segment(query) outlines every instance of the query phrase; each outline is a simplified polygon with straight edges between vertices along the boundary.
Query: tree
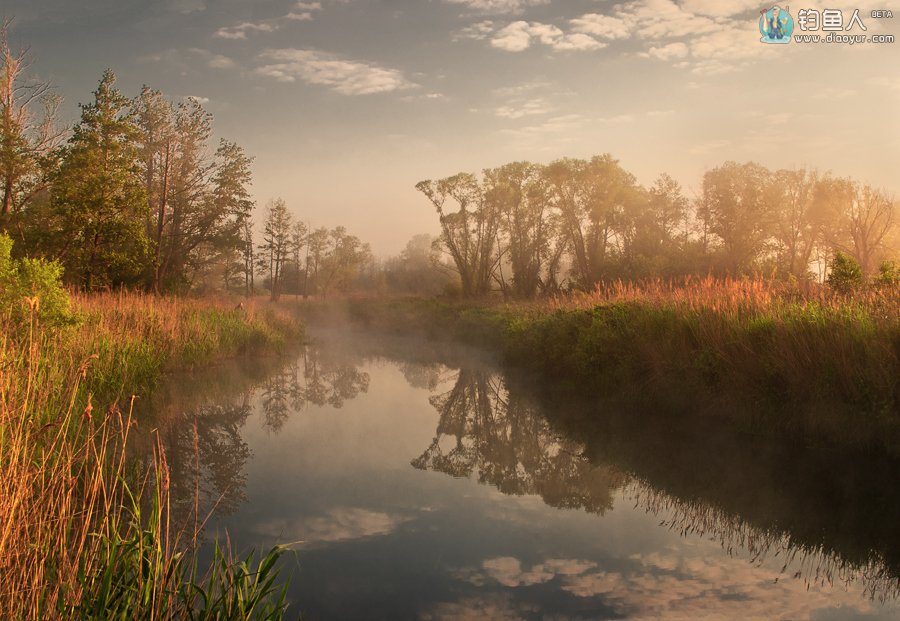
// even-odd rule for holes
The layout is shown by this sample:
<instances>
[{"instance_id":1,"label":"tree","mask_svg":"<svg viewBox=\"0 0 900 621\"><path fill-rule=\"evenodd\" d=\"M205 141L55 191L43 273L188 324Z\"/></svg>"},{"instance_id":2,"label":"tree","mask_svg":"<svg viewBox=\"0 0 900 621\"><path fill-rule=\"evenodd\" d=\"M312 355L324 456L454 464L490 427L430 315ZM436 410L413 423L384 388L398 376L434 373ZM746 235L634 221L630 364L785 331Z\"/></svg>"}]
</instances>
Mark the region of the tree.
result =
<instances>
[{"instance_id":1,"label":"tree","mask_svg":"<svg viewBox=\"0 0 900 621\"><path fill-rule=\"evenodd\" d=\"M175 146L172 157L172 178L169 198L170 212L167 217L169 224L161 239L162 259L160 281L171 288L189 281L188 272L202 262L202 258L195 255L195 251L209 240L214 232L215 217L210 192L209 180L214 168L207 151L207 145L211 132L211 117L197 100L192 98L177 105L175 117Z\"/></svg>"},{"instance_id":2,"label":"tree","mask_svg":"<svg viewBox=\"0 0 900 621\"><path fill-rule=\"evenodd\" d=\"M778 262L781 272L804 280L808 274L813 250L822 233L821 222L817 219L816 204L816 189L819 182L819 174L803 169L779 170L774 174L773 189L776 198L773 233L778 255Z\"/></svg>"},{"instance_id":3,"label":"tree","mask_svg":"<svg viewBox=\"0 0 900 621\"><path fill-rule=\"evenodd\" d=\"M548 217L550 208L546 194L546 186L539 167L527 162L517 162L494 169L484 170L485 200L491 204L491 210L498 212L501 219L500 230L507 240L509 261L513 271L513 292L518 297L529 298L534 296L538 289L544 284L541 279L543 268L552 255L550 235L552 227Z\"/></svg>"},{"instance_id":4,"label":"tree","mask_svg":"<svg viewBox=\"0 0 900 621\"><path fill-rule=\"evenodd\" d=\"M442 232L441 240L452 257L460 275L463 296L470 297L485 295L491 291L491 281L497 262L494 252L500 222L499 213L494 201L486 201L482 186L473 174L461 173L438 181L422 181L415 187L432 202L439 215ZM459 208L455 211L447 211L448 200L453 202Z\"/></svg>"},{"instance_id":5,"label":"tree","mask_svg":"<svg viewBox=\"0 0 900 621\"><path fill-rule=\"evenodd\" d=\"M726 271L736 275L747 272L761 256L771 232L773 204L769 171L754 163L739 164L734 162L727 162L721 166L706 172L704 176L698 215L720 242L722 265Z\"/></svg>"},{"instance_id":6,"label":"tree","mask_svg":"<svg viewBox=\"0 0 900 621\"><path fill-rule=\"evenodd\" d=\"M259 248L265 252L263 259L267 261L267 269L271 283L271 301L277 301L280 296L282 284L283 269L290 255L293 219L284 201L279 198L270 202L267 208L263 237L264 242Z\"/></svg>"},{"instance_id":7,"label":"tree","mask_svg":"<svg viewBox=\"0 0 900 621\"><path fill-rule=\"evenodd\" d=\"M144 221L146 195L141 174L140 154L137 147L139 132L130 115L129 101L115 89L115 76L107 69L94 94L94 103L81 106L81 117L65 150L60 168L53 181L52 203L56 222L55 231L57 254L65 266L67 279L88 290L101 286L136 283L148 261L148 243Z\"/></svg>"},{"instance_id":8,"label":"tree","mask_svg":"<svg viewBox=\"0 0 900 621\"><path fill-rule=\"evenodd\" d=\"M561 232L572 255L572 271L575 285L583 289L590 289L608 270L610 256L618 241L620 251L630 252L624 226L626 212L634 212L642 197L634 176L622 169L617 160L606 154L593 157L590 161L567 159L557 160L546 167L544 172L554 207L559 211Z\"/></svg>"},{"instance_id":9,"label":"tree","mask_svg":"<svg viewBox=\"0 0 900 621\"><path fill-rule=\"evenodd\" d=\"M883 249L882 244L894 224L896 201L884 192L869 185L854 184L852 193L844 211L845 224L851 240L853 253L865 275L870 275L875 271L878 255Z\"/></svg>"},{"instance_id":10,"label":"tree","mask_svg":"<svg viewBox=\"0 0 900 621\"><path fill-rule=\"evenodd\" d=\"M252 219L248 218L243 221L241 236L241 241L243 265L243 271L245 282L245 294L248 298L255 292L254 271L254 261L253 224Z\"/></svg>"},{"instance_id":11,"label":"tree","mask_svg":"<svg viewBox=\"0 0 900 621\"><path fill-rule=\"evenodd\" d=\"M360 270L371 258L371 252L368 244L364 244L358 237L348 234L344 227L339 226L328 232L326 249L320 260L318 271L320 289L324 297L331 289L345 291L358 275Z\"/></svg>"},{"instance_id":12,"label":"tree","mask_svg":"<svg viewBox=\"0 0 900 621\"><path fill-rule=\"evenodd\" d=\"M830 266L830 271L827 282L835 290L842 293L849 293L861 286L866 280L858 262L851 257L841 251L837 251L834 256Z\"/></svg>"},{"instance_id":13,"label":"tree","mask_svg":"<svg viewBox=\"0 0 900 621\"><path fill-rule=\"evenodd\" d=\"M147 198L147 234L153 241L152 289L159 294L162 271L163 236L167 223L168 205L173 158L176 139L174 109L160 91L152 89L145 85L133 105L137 125L141 133L141 158L143 166L144 187Z\"/></svg>"},{"instance_id":14,"label":"tree","mask_svg":"<svg viewBox=\"0 0 900 621\"><path fill-rule=\"evenodd\" d=\"M27 77L30 61L27 51L13 52L8 44L8 32L12 19L6 19L0 25L0 192L2 199L0 206L0 228L7 228L8 217L22 209L47 186L49 176L56 164L55 152L66 132L57 126L57 111L62 99L54 93L50 82Z\"/></svg>"},{"instance_id":15,"label":"tree","mask_svg":"<svg viewBox=\"0 0 900 621\"><path fill-rule=\"evenodd\" d=\"M386 282L391 289L400 293L423 295L435 295L444 291L450 280L452 266L441 263L441 251L438 239L428 234L419 234L412 237L398 256L388 259L384 266Z\"/></svg>"}]
</instances>

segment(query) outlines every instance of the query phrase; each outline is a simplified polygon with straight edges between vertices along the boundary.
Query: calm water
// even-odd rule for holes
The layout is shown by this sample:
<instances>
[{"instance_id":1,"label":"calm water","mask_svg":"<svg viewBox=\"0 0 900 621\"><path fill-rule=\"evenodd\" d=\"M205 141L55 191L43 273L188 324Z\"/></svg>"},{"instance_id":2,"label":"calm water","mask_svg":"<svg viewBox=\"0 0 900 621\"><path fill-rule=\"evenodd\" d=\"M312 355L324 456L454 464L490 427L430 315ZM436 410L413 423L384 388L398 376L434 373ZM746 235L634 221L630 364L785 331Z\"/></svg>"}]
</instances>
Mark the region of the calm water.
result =
<instances>
[{"instance_id":1,"label":"calm water","mask_svg":"<svg viewBox=\"0 0 900 621\"><path fill-rule=\"evenodd\" d=\"M228 534L239 549L299 541L290 598L305 619L898 619L897 580L900 552L895 464L848 464L843 457L772 446L716 428L709 420L673 427L665 412L638 414L621 405L571 403L549 397L535 398L533 382L510 379L477 353L418 342L368 338L336 339L334 333L321 333L305 350L287 360L246 361L186 379L189 386L165 396L169 457L184 506L192 505L199 456L202 511L216 507L205 537Z\"/></svg>"}]
</instances>

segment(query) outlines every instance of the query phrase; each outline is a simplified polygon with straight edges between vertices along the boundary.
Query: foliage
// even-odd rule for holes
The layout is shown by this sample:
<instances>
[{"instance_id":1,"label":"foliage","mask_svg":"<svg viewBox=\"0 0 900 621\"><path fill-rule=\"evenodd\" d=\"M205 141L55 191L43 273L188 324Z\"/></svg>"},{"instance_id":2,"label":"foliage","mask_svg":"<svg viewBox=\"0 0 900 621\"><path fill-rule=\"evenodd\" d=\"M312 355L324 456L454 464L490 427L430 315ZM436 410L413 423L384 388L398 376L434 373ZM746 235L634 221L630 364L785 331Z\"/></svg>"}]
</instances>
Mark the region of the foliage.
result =
<instances>
[{"instance_id":1,"label":"foliage","mask_svg":"<svg viewBox=\"0 0 900 621\"><path fill-rule=\"evenodd\" d=\"M883 286L895 286L900 285L900 265L896 261L884 260L879 267L879 273L875 281L876 284Z\"/></svg>"},{"instance_id":2,"label":"foliage","mask_svg":"<svg viewBox=\"0 0 900 621\"><path fill-rule=\"evenodd\" d=\"M52 197L53 213L51 251L62 258L68 281L89 290L104 286L136 283L148 261L149 242L144 227L144 206L147 198L139 175L140 163L136 142L138 131L131 118L128 101L115 87L115 75L106 70L94 95L94 103L83 105L80 123L76 126L63 155L61 166L54 176Z\"/></svg>"},{"instance_id":3,"label":"foliage","mask_svg":"<svg viewBox=\"0 0 900 621\"><path fill-rule=\"evenodd\" d=\"M840 251L837 251L834 256L830 266L830 272L828 278L828 284L837 291L844 293L849 293L862 286L865 281L862 271L859 264L855 259Z\"/></svg>"},{"instance_id":4,"label":"foliage","mask_svg":"<svg viewBox=\"0 0 900 621\"><path fill-rule=\"evenodd\" d=\"M9 237L0 233L0 314L6 315L8 319L16 328L13 334L20 331L27 320L33 317L44 327L58 327L73 323L75 319L70 309L69 298L61 283L62 267L57 263L40 259L13 259L11 255L13 244Z\"/></svg>"},{"instance_id":5,"label":"foliage","mask_svg":"<svg viewBox=\"0 0 900 621\"><path fill-rule=\"evenodd\" d=\"M529 298L572 290L589 291L603 279L681 278L690 275L747 276L764 272L803 283L813 280L835 250L846 249L860 265L864 276L871 276L878 262L896 251L896 201L883 191L855 181L803 169L773 171L755 163L727 162L704 173L701 192L694 201L686 199L677 181L664 174L647 190L608 153L588 160L564 158L543 166L521 161L484 171L481 177L465 173L416 185L437 209L443 232L441 242L457 269L465 298L482 297L499 290L505 298Z\"/></svg>"}]
</instances>

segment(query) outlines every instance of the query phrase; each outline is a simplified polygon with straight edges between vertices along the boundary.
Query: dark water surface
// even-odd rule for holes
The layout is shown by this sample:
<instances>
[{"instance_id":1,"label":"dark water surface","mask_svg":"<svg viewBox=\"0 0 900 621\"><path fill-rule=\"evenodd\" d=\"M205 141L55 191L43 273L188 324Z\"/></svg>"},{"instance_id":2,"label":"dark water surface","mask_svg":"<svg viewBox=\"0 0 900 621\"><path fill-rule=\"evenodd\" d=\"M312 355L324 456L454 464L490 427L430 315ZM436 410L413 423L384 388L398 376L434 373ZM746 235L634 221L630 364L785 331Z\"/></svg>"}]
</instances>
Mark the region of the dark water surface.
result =
<instances>
[{"instance_id":1,"label":"dark water surface","mask_svg":"<svg viewBox=\"0 0 900 621\"><path fill-rule=\"evenodd\" d=\"M576 403L536 391L535 381L511 378L477 352L434 344L323 332L290 359L240 362L184 379L188 384L165 397L169 459L183 510L194 505L197 461L200 466L201 512L216 508L204 534L209 541L226 533L239 550L299 541L290 597L293 611L309 619L897 619L900 562L900 503L896 463L782 446L718 428L710 419L675 424L671 412L630 410L626 405Z\"/></svg>"}]
</instances>

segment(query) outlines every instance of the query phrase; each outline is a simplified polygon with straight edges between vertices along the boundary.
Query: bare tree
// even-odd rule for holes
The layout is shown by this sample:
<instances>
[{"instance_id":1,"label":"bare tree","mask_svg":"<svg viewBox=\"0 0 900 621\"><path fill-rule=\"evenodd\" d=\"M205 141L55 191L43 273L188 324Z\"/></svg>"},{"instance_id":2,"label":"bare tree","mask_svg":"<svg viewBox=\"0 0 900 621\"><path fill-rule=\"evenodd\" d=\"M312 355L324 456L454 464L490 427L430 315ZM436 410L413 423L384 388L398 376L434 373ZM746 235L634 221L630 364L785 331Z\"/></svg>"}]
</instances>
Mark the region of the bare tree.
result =
<instances>
[{"instance_id":1,"label":"bare tree","mask_svg":"<svg viewBox=\"0 0 900 621\"><path fill-rule=\"evenodd\" d=\"M62 99L53 92L52 83L28 77L28 72L31 62L27 49L14 53L9 45L8 34L12 21L10 17L0 24L0 190L2 197L0 208L0 225L5 226L6 216L21 209L42 190L47 187L49 169L54 167L53 154L67 132L57 124L57 112Z\"/></svg>"}]
</instances>

